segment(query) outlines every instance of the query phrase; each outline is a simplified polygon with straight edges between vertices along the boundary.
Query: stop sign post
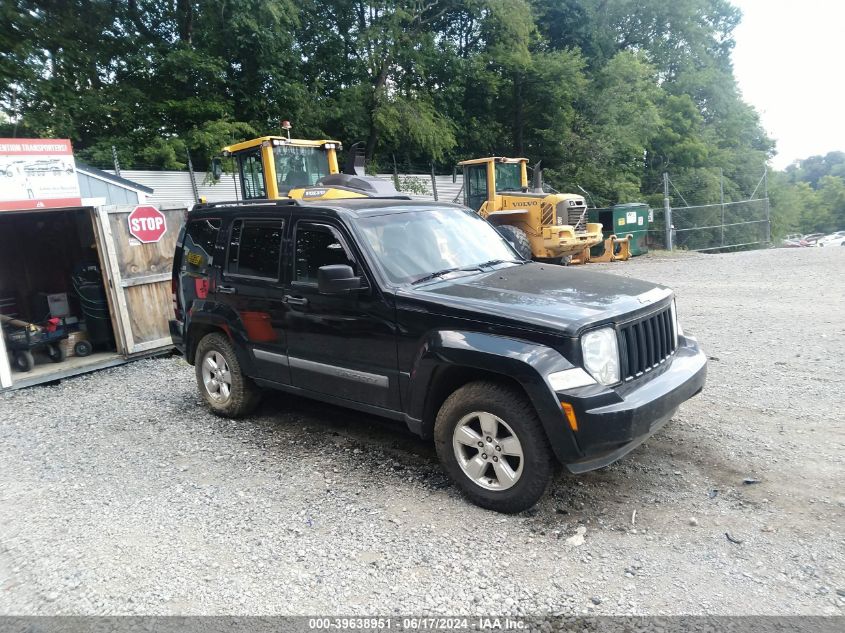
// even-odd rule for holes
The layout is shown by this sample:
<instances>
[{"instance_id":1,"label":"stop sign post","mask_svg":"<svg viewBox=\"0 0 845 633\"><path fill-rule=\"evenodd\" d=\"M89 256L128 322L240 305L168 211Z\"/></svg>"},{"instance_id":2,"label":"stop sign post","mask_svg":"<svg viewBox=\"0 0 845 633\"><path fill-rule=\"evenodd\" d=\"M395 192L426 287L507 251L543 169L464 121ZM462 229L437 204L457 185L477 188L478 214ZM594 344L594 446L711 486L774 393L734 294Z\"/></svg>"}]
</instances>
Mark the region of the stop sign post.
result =
<instances>
[{"instance_id":1,"label":"stop sign post","mask_svg":"<svg viewBox=\"0 0 845 633\"><path fill-rule=\"evenodd\" d=\"M142 205L135 207L128 217L129 232L134 237L143 243L157 243L167 231L165 216L157 209L150 205Z\"/></svg>"}]
</instances>

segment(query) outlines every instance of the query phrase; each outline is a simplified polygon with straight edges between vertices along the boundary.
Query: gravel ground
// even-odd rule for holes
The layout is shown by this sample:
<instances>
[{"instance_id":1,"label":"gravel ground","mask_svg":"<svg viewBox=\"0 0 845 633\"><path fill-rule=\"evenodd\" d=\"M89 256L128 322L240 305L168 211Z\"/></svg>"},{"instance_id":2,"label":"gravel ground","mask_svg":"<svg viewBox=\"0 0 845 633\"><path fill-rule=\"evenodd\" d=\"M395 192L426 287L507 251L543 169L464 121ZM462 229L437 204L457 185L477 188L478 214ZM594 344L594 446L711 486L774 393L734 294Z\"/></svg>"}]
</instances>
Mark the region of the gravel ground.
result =
<instances>
[{"instance_id":1,"label":"gravel ground","mask_svg":"<svg viewBox=\"0 0 845 633\"><path fill-rule=\"evenodd\" d=\"M243 422L215 418L200 406L191 368L180 357L143 361L46 386L0 395L0 614L476 614L842 614L845 607L845 501L842 349L845 342L845 249L794 249L722 255L647 256L629 262L589 267L666 283L677 289L682 322L712 357L706 392L684 405L672 423L628 457L606 469L577 477L561 473L538 508L518 516L501 516L469 505L441 473L432 447L386 422L338 408L280 395L269 397L257 416Z\"/></svg>"}]
</instances>

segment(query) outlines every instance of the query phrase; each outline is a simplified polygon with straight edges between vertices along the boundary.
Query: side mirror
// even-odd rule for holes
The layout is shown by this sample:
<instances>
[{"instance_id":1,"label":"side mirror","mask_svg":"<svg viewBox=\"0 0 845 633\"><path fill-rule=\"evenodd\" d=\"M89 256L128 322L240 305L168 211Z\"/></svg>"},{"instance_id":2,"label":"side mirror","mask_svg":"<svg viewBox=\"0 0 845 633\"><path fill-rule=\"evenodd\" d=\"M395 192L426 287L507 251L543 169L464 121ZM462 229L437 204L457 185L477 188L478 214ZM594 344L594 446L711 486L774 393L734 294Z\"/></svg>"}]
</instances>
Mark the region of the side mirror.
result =
<instances>
[{"instance_id":1,"label":"side mirror","mask_svg":"<svg viewBox=\"0 0 845 633\"><path fill-rule=\"evenodd\" d=\"M354 275L354 272L351 266L339 264L337 265L329 265L323 266L318 269L318 290L320 294L338 294L362 288L362 279Z\"/></svg>"},{"instance_id":2,"label":"side mirror","mask_svg":"<svg viewBox=\"0 0 845 633\"><path fill-rule=\"evenodd\" d=\"M221 177L223 172L222 165L221 161L219 157L214 157L216 158L212 158L211 165L211 172L212 178L216 183Z\"/></svg>"}]
</instances>

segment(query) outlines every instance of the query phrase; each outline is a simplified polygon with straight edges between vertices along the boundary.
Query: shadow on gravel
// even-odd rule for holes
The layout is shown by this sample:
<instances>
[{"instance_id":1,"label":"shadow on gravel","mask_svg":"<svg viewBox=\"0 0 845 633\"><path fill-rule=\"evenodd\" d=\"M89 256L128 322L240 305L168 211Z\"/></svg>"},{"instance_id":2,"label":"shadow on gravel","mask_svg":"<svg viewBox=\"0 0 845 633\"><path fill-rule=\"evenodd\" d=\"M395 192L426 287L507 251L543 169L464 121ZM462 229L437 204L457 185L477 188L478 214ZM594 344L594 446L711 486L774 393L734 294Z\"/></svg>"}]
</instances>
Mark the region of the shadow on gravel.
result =
<instances>
[{"instance_id":1,"label":"shadow on gravel","mask_svg":"<svg viewBox=\"0 0 845 633\"><path fill-rule=\"evenodd\" d=\"M618 462L606 468L576 476L559 466L547 494L536 507L522 514L547 525L565 521L592 519L623 514L629 517L632 508L648 505L675 505L685 496L705 496L708 484L700 480L702 467L716 458L717 448L699 444L690 452L690 439L683 427L663 429L645 444ZM460 497L460 493L442 471L432 442L423 440L407 430L403 423L304 398L277 392L268 392L259 411L249 421L271 433L286 433L286 440L301 442L307 440L308 452L303 454L303 459L311 459L314 452L328 452L340 448L356 452L353 466L380 480L382 484L402 489L409 480L432 491L441 490L454 497Z\"/></svg>"},{"instance_id":2,"label":"shadow on gravel","mask_svg":"<svg viewBox=\"0 0 845 633\"><path fill-rule=\"evenodd\" d=\"M397 484L410 477L419 483L431 489L441 489L452 488L452 483L441 470L433 443L422 439L410 432L403 423L302 397L276 392L267 392L259 412L261 419L269 421L275 429L293 430L308 434L313 444L319 448L320 443L327 449L335 447L339 439L347 448L359 450L362 458L357 460L358 467L365 468L369 473L383 477L393 475Z\"/></svg>"},{"instance_id":3,"label":"shadow on gravel","mask_svg":"<svg viewBox=\"0 0 845 633\"><path fill-rule=\"evenodd\" d=\"M307 425L310 432L338 433L361 443L378 444L381 449L398 449L409 452L416 456L437 459L433 444L420 438L409 431L403 423L302 397L276 392L267 391L259 413L263 417L268 417L281 426L287 426L293 422Z\"/></svg>"}]
</instances>

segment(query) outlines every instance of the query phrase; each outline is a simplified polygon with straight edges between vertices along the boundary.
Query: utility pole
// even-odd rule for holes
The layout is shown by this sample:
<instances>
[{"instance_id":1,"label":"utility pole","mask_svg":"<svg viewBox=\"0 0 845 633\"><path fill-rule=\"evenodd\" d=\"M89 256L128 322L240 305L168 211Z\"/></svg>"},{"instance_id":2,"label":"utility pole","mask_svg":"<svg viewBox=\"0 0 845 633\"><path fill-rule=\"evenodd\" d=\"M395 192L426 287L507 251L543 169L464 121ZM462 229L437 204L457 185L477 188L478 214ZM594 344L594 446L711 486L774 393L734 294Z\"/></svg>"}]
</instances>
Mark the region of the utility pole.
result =
<instances>
[{"instance_id":1,"label":"utility pole","mask_svg":"<svg viewBox=\"0 0 845 633\"><path fill-rule=\"evenodd\" d=\"M438 201L439 199L436 180L434 164L433 162L430 163L431 171L431 179L433 195L435 201Z\"/></svg>"},{"instance_id":2,"label":"utility pole","mask_svg":"<svg viewBox=\"0 0 845 633\"><path fill-rule=\"evenodd\" d=\"M667 250L672 251L673 247L672 222L672 212L669 195L669 177L668 172L663 172L664 190L664 208L665 230L665 241Z\"/></svg>"},{"instance_id":3,"label":"utility pole","mask_svg":"<svg viewBox=\"0 0 845 633\"><path fill-rule=\"evenodd\" d=\"M190 154L188 150L186 150L187 162L188 170L194 198L194 203L199 203L199 197L198 190L195 178L191 159Z\"/></svg>"},{"instance_id":4,"label":"utility pole","mask_svg":"<svg viewBox=\"0 0 845 633\"><path fill-rule=\"evenodd\" d=\"M115 173L116 176L121 177L121 171L116 148L113 144L111 147L114 167Z\"/></svg>"},{"instance_id":5,"label":"utility pole","mask_svg":"<svg viewBox=\"0 0 845 633\"><path fill-rule=\"evenodd\" d=\"M723 170L720 166L720 193L721 215L721 246L725 246L725 211L724 188Z\"/></svg>"},{"instance_id":6,"label":"utility pole","mask_svg":"<svg viewBox=\"0 0 845 633\"><path fill-rule=\"evenodd\" d=\"M768 192L768 180L767 176L768 170L768 165L764 165L764 204L766 223L766 242L771 244L771 229L770 212Z\"/></svg>"}]
</instances>

